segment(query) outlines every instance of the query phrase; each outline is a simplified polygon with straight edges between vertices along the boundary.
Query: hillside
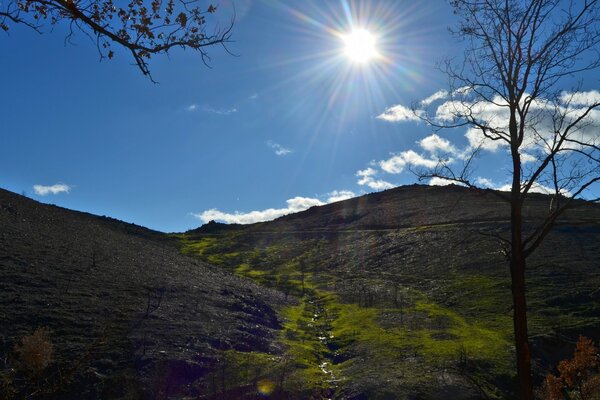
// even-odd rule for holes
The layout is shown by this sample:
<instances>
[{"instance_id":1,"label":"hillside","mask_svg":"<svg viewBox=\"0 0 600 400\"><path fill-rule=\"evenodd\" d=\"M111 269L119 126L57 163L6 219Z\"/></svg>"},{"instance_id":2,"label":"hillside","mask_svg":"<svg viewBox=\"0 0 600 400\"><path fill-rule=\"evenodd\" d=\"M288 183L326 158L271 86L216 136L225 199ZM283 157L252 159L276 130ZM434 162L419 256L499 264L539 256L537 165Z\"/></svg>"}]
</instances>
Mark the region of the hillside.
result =
<instances>
[{"instance_id":1,"label":"hillside","mask_svg":"<svg viewBox=\"0 0 600 400\"><path fill-rule=\"evenodd\" d=\"M49 326L59 364L72 366L73 360L86 359L61 390L61 398L157 398L252 399L256 398L317 399L448 399L513 398L512 326L508 269L496 236L508 233L508 208L498 193L454 187L405 186L311 209L269 222L247 225L208 224L185 233L168 235L111 219L49 206L0 189L0 302L2 353L9 354L17 341L40 326ZM600 340L600 207L582 202L563 217L529 265L530 324L537 377L572 352L573 343L580 333ZM527 203L528 226L547 212L550 198L535 194Z\"/></svg>"},{"instance_id":2,"label":"hillside","mask_svg":"<svg viewBox=\"0 0 600 400\"><path fill-rule=\"evenodd\" d=\"M224 349L273 351L271 340L280 326L274 309L285 302L279 294L180 253L174 241L164 234L115 220L42 204L0 189L0 349L5 365L0 364L1 372L7 373L6 357L18 341L39 327L49 327L57 363L62 369L62 374L77 366L58 392L59 398L158 398L160 393L167 395L187 394L196 395L209 389L192 384L213 368Z\"/></svg>"},{"instance_id":3,"label":"hillside","mask_svg":"<svg viewBox=\"0 0 600 400\"><path fill-rule=\"evenodd\" d=\"M287 387L325 387L327 395L342 398L512 398L513 361L510 286L508 268L500 245L494 235L508 235L508 206L497 192L471 190L459 187L406 186L320 207L280 218L275 221L235 227L212 223L187 233L181 237L184 251L198 255L203 259L300 298L300 305L284 311L287 320L282 341L295 361L294 383ZM599 340L600 303L600 207L581 202L559 221L555 230L529 262L529 319L538 379L552 365L572 352L572 342L582 333ZM548 211L550 198L534 194L526 203L527 228ZM319 329L307 329L318 313ZM314 366L323 363L330 365L325 373ZM317 355L307 348L319 349Z\"/></svg>"}]
</instances>

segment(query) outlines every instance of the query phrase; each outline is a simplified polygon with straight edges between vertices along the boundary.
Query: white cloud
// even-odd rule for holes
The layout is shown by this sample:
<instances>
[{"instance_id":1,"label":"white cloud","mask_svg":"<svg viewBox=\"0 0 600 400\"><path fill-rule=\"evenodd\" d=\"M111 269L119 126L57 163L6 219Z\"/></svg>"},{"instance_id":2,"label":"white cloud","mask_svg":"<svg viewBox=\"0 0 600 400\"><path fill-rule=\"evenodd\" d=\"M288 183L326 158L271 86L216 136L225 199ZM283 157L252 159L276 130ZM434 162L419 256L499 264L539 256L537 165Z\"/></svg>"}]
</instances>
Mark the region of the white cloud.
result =
<instances>
[{"instance_id":1,"label":"white cloud","mask_svg":"<svg viewBox=\"0 0 600 400\"><path fill-rule=\"evenodd\" d=\"M228 115L238 112L237 108L225 109L217 109L210 107L207 106L203 108L203 111L219 115Z\"/></svg>"},{"instance_id":2,"label":"white cloud","mask_svg":"<svg viewBox=\"0 0 600 400\"><path fill-rule=\"evenodd\" d=\"M357 196L354 192L346 190L342 190L340 191L333 191L329 193L328 194L327 203L331 203L339 201L346 200Z\"/></svg>"},{"instance_id":3,"label":"white cloud","mask_svg":"<svg viewBox=\"0 0 600 400\"><path fill-rule=\"evenodd\" d=\"M470 94L473 90L473 88L474 87L466 85L468 86L463 86L458 88L453 91L453 96L466 96Z\"/></svg>"},{"instance_id":4,"label":"white cloud","mask_svg":"<svg viewBox=\"0 0 600 400\"><path fill-rule=\"evenodd\" d=\"M325 201L315 198L298 196L286 201L287 205L285 208L272 208L247 212L242 212L236 211L232 213L223 212L217 209L212 209L199 213L192 213L192 215L200 219L204 223L214 220L230 223L247 224L272 220L285 215L302 211L314 206L319 206L334 202L348 199L355 196L354 192L346 190L329 192Z\"/></svg>"},{"instance_id":5,"label":"white cloud","mask_svg":"<svg viewBox=\"0 0 600 400\"><path fill-rule=\"evenodd\" d=\"M395 187L392 183L382 180L375 179L374 177L378 172L373 168L369 167L364 170L359 170L355 175L360 178L357 183L362 186L366 186L374 190L382 190L389 189Z\"/></svg>"},{"instance_id":6,"label":"white cloud","mask_svg":"<svg viewBox=\"0 0 600 400\"><path fill-rule=\"evenodd\" d=\"M438 152L455 154L459 152L454 145L452 145L450 141L439 136L435 134L433 134L419 141L420 147L429 152L433 154L437 154Z\"/></svg>"},{"instance_id":7,"label":"white cloud","mask_svg":"<svg viewBox=\"0 0 600 400\"><path fill-rule=\"evenodd\" d=\"M538 157L535 156L527 153L521 153L521 162L524 163L529 163L538 161Z\"/></svg>"},{"instance_id":8,"label":"white cloud","mask_svg":"<svg viewBox=\"0 0 600 400\"><path fill-rule=\"evenodd\" d=\"M197 108L197 104L192 104L188 106L185 109L186 111L191 112L195 111Z\"/></svg>"},{"instance_id":9,"label":"white cloud","mask_svg":"<svg viewBox=\"0 0 600 400\"><path fill-rule=\"evenodd\" d=\"M479 129L473 128L469 128L465 134L465 136L469 143L469 147L464 152L468 152L473 149L477 148L491 152L495 152L502 147L506 146L506 142L499 140L491 140L484 137Z\"/></svg>"},{"instance_id":10,"label":"white cloud","mask_svg":"<svg viewBox=\"0 0 600 400\"><path fill-rule=\"evenodd\" d=\"M428 183L428 184L432 186L445 186L453 184L458 185L462 185L458 182L454 181L451 180L438 177L432 177Z\"/></svg>"},{"instance_id":11,"label":"white cloud","mask_svg":"<svg viewBox=\"0 0 600 400\"><path fill-rule=\"evenodd\" d=\"M422 100L420 103L423 106L428 106L432 104L433 102L447 98L449 94L447 90L441 90Z\"/></svg>"},{"instance_id":12,"label":"white cloud","mask_svg":"<svg viewBox=\"0 0 600 400\"><path fill-rule=\"evenodd\" d=\"M597 103L600 103L600 92L596 90L584 92L565 92L567 91L561 93L560 99L563 104L569 104L573 107L578 106L590 106Z\"/></svg>"},{"instance_id":13,"label":"white cloud","mask_svg":"<svg viewBox=\"0 0 600 400\"><path fill-rule=\"evenodd\" d=\"M260 96L256 93L255 93L249 96L250 101L251 100L255 100Z\"/></svg>"},{"instance_id":14,"label":"white cloud","mask_svg":"<svg viewBox=\"0 0 600 400\"><path fill-rule=\"evenodd\" d=\"M500 185L495 183L490 179L482 177L478 177L475 182L475 183L484 188L487 188L505 192L510 192L513 186L509 183ZM536 182L531 186L530 193L538 193L550 195L555 193L555 189ZM569 196L572 194L568 190L564 189L559 189L559 191L562 195Z\"/></svg>"},{"instance_id":15,"label":"white cloud","mask_svg":"<svg viewBox=\"0 0 600 400\"><path fill-rule=\"evenodd\" d=\"M266 142L268 147L269 147L273 150L276 155L280 156L284 156L292 152L293 151L289 149L284 147L279 144L270 140Z\"/></svg>"},{"instance_id":16,"label":"white cloud","mask_svg":"<svg viewBox=\"0 0 600 400\"><path fill-rule=\"evenodd\" d=\"M55 195L62 193L69 193L72 187L63 183L58 183L53 185L48 186L42 185L37 184L33 186L33 190L37 195L44 196L51 194Z\"/></svg>"},{"instance_id":17,"label":"white cloud","mask_svg":"<svg viewBox=\"0 0 600 400\"><path fill-rule=\"evenodd\" d=\"M410 109L401 105L395 105L395 106L388 108L381 114L375 118L383 120L390 122L409 121L417 122L420 121L419 115L420 111L417 111L417 115Z\"/></svg>"},{"instance_id":18,"label":"white cloud","mask_svg":"<svg viewBox=\"0 0 600 400\"><path fill-rule=\"evenodd\" d=\"M434 159L429 159L420 155L412 150L408 150L395 155L388 159L380 161L379 165L383 171L392 174L399 174L404 170L406 166L418 166L428 168L435 168L438 164L438 160Z\"/></svg>"},{"instance_id":19,"label":"white cloud","mask_svg":"<svg viewBox=\"0 0 600 400\"><path fill-rule=\"evenodd\" d=\"M462 121L462 116L469 115L482 125L488 127L488 136L497 137L508 137L509 110L504 100L498 96L494 98L492 102L470 100L471 88L466 87L458 89L450 96L443 90L437 92L420 102L424 109L413 111L402 105L398 104L387 109L377 118L392 122L399 122L403 121L414 122L420 121L419 116L425 116L425 108L440 100L448 99L437 106L430 117L435 123L444 124ZM552 135L555 130L554 123L557 111L565 116L565 122L561 125L566 126L580 116L589 106L600 102L600 92L596 90L584 92L563 92L559 97L559 102L558 106L547 99L540 98L533 101L530 106L527 125L535 126L535 130L531 129L527 132L522 146L522 150L529 150L529 154L524 157L524 162L534 162L533 158L529 155L535 150L545 152L544 139L552 143ZM464 132L469 144L461 154L455 148L447 150L460 158L477 148L487 151L495 152L499 149L508 146L505 140L493 140L485 136L480 129L471 127ZM578 129L571 130L570 134L572 138L587 143L600 144L600 110L592 110ZM429 151L433 143L422 140L421 147ZM447 140L444 145L451 145Z\"/></svg>"},{"instance_id":20,"label":"white cloud","mask_svg":"<svg viewBox=\"0 0 600 400\"><path fill-rule=\"evenodd\" d=\"M480 186L484 188L493 188L496 186L495 185L492 180L487 178L481 177L477 177L475 181L475 184Z\"/></svg>"}]
</instances>

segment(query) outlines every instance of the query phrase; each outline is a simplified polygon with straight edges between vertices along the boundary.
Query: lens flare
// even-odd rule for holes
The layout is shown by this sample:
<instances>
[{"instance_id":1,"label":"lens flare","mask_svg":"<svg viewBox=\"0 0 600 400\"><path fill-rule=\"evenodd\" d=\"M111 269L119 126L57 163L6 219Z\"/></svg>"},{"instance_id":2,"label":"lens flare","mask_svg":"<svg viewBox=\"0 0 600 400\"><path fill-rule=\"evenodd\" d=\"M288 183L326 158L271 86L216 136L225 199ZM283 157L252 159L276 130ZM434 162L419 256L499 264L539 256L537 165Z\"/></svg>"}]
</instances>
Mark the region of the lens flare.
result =
<instances>
[{"instance_id":1,"label":"lens flare","mask_svg":"<svg viewBox=\"0 0 600 400\"><path fill-rule=\"evenodd\" d=\"M268 396L269 395L274 391L275 387L275 383L272 381L268 379L262 379L257 382L257 389L260 394Z\"/></svg>"}]
</instances>

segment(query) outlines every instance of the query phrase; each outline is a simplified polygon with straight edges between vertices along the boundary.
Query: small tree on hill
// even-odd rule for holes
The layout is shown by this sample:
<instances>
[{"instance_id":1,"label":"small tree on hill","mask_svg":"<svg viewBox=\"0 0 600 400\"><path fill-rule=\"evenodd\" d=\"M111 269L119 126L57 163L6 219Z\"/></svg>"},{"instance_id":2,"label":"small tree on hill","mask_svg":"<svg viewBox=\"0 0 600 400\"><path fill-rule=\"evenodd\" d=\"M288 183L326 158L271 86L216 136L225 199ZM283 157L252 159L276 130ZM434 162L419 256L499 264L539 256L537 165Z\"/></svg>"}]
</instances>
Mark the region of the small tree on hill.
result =
<instances>
[{"instance_id":1,"label":"small tree on hill","mask_svg":"<svg viewBox=\"0 0 600 400\"><path fill-rule=\"evenodd\" d=\"M479 186L470 177L478 156L483 150L497 148L508 150L511 176L509 194L500 196L508 203L510 210L510 237L500 237L510 265L514 311L514 327L520 400L533 399L530 350L528 338L525 272L528 259L541 244L565 210L574 205L574 199L586 196L590 200L589 190L600 180L600 136L598 132L600 92L581 92L581 86L565 91L565 87L574 76L600 67L600 0L451 0L452 5L461 22L455 33L467 43L463 63L457 68L449 61L444 69L450 78L451 88L444 96L450 98L431 115L425 109L415 110L417 116L438 128L467 127L471 146L460 157L463 161L462 167L456 168L452 160L441 158L436 168L419 172L422 178L440 178L471 187ZM550 210L540 223L534 226L524 224L523 205L531 192L541 190L554 196Z\"/></svg>"},{"instance_id":2,"label":"small tree on hill","mask_svg":"<svg viewBox=\"0 0 600 400\"><path fill-rule=\"evenodd\" d=\"M175 47L197 51L205 64L208 59L207 46L224 45L229 41L232 24L222 29L216 29L212 32L207 32L207 18L216 11L216 7L209 4L202 6L200 0L130 0L123 2L115 2L111 0L9 0L0 4L0 30L9 31L12 24L23 24L41 33L44 25L66 24L70 29L65 41L69 41L76 31L80 31L90 38L97 48L101 59L112 59L114 55L113 46L121 47L130 53L135 63L143 74L151 78L148 62L154 54L167 54Z\"/></svg>"}]
</instances>

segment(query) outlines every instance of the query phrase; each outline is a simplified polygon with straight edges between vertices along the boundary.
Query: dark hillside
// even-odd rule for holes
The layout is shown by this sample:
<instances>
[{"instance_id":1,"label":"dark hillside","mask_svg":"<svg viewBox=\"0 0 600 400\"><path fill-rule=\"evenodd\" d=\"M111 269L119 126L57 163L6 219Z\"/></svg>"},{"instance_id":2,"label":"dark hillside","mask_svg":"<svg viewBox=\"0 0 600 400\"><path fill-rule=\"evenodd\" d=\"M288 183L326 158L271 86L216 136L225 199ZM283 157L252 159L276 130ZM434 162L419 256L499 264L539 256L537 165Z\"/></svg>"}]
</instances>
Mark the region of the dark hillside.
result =
<instances>
[{"instance_id":1,"label":"dark hillside","mask_svg":"<svg viewBox=\"0 0 600 400\"><path fill-rule=\"evenodd\" d=\"M490 190L475 190L453 185L443 186L410 185L396 188L318 207L313 207L306 211L288 215L271 222L261 223L247 226L252 230L327 230L394 229L418 226L457 223L476 223L496 222L500 223L509 221L508 204L504 199L509 194ZM539 194L532 194L526 203L524 213L526 220L534 221L547 214L550 206L550 197ZM561 219L570 223L600 222L600 206L588 205L582 209L576 206ZM585 204L579 200L576 204Z\"/></svg>"},{"instance_id":2,"label":"dark hillside","mask_svg":"<svg viewBox=\"0 0 600 400\"><path fill-rule=\"evenodd\" d=\"M43 326L50 328L55 357L63 372L76 365L72 378L61 384L60 398L119 398L126 396L154 398L158 392L196 394L208 388L186 386L213 367L221 351L228 349L274 352L272 340L279 323L274 308L284 304L283 297L276 292L187 256L181 255L173 239L164 234L115 220L42 204L0 189L0 349L4 357L22 337Z\"/></svg>"}]
</instances>

